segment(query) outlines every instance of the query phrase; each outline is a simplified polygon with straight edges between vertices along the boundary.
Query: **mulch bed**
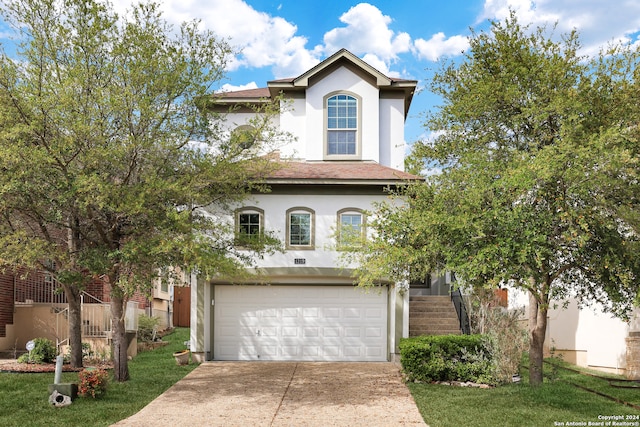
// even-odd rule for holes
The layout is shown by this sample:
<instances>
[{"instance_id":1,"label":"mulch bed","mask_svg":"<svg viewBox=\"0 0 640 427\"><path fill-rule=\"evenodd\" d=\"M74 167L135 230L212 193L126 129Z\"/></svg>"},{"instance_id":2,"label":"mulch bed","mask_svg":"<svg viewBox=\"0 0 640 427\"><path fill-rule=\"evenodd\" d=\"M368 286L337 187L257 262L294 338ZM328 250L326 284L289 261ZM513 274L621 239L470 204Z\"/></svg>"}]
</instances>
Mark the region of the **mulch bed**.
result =
<instances>
[{"instance_id":1,"label":"mulch bed","mask_svg":"<svg viewBox=\"0 0 640 427\"><path fill-rule=\"evenodd\" d=\"M55 363L47 364L24 363L12 362L7 361L7 362L0 361L0 372L23 373L55 373ZM100 362L98 363L92 363L84 367L90 366L95 368L106 369L112 369L113 366L111 362ZM85 368L74 368L67 364L63 364L62 372L78 372L83 370Z\"/></svg>"}]
</instances>

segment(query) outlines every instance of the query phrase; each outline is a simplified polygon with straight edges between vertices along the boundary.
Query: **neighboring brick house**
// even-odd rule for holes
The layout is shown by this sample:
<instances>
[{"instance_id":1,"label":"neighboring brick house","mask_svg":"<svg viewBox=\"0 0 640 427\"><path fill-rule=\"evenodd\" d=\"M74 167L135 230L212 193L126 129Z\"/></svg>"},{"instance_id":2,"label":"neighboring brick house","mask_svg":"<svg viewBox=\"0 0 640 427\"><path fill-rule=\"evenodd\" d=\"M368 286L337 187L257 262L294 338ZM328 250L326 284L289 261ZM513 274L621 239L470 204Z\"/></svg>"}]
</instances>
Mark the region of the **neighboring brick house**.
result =
<instances>
[{"instance_id":1,"label":"neighboring brick house","mask_svg":"<svg viewBox=\"0 0 640 427\"><path fill-rule=\"evenodd\" d=\"M65 311L67 307L66 298L60 286L48 274L41 272L29 272L23 269L13 272L8 269L0 273L0 351L23 350L28 340L38 337L48 338L55 342L64 342L68 332L68 325ZM97 277L87 284L82 295L83 304L82 325L83 340L109 339L110 335L109 295L110 291L109 283L102 278ZM150 312L151 301L138 292L131 300L137 310L132 316L134 325L138 313Z\"/></svg>"},{"instance_id":2,"label":"neighboring brick house","mask_svg":"<svg viewBox=\"0 0 640 427\"><path fill-rule=\"evenodd\" d=\"M14 304L14 283L13 276L5 274L0 274L0 338L6 337L7 324L13 324Z\"/></svg>"}]
</instances>

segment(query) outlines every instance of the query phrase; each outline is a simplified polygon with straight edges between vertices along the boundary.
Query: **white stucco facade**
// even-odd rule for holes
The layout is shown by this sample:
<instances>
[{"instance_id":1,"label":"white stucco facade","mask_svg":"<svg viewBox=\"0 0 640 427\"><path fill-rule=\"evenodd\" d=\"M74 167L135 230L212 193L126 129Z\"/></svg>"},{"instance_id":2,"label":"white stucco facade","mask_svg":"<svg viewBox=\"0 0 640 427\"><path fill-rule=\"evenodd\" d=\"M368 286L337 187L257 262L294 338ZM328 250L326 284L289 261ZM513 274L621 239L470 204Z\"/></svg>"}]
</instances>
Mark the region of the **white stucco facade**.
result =
<instances>
[{"instance_id":1,"label":"white stucco facade","mask_svg":"<svg viewBox=\"0 0 640 427\"><path fill-rule=\"evenodd\" d=\"M628 323L616 318L596 307L589 307L579 308L575 300L570 300L565 309L560 305L552 307L549 311L548 318L547 342L549 347L559 354L563 354L567 361L583 366L612 371L616 373L623 373L626 366L626 340L630 327Z\"/></svg>"},{"instance_id":2,"label":"white stucco facade","mask_svg":"<svg viewBox=\"0 0 640 427\"><path fill-rule=\"evenodd\" d=\"M287 250L282 253L277 253L271 256L256 260L256 264L259 268L294 266L294 259L306 259L305 266L319 268L331 268L354 267L342 263L339 258L341 253L336 250L336 225L339 210L352 208L372 211L374 202L382 201L387 198L383 195L376 196L366 195L351 195L347 198L336 194L323 194L285 195L277 194L273 195L256 195L245 201L244 206L255 206L265 211L265 231L274 232L280 241L285 241L286 233L286 211L293 207L303 207L312 210L314 214L314 250Z\"/></svg>"},{"instance_id":3,"label":"white stucco facade","mask_svg":"<svg viewBox=\"0 0 640 427\"><path fill-rule=\"evenodd\" d=\"M604 311L597 305L580 307L576 299L571 298L566 301L552 301L548 311L548 317L545 341L545 354L559 357L568 362L581 366L618 374L624 374L627 367L627 339L631 331L640 331L640 318L637 311L633 313L629 322L624 321ZM509 308L524 308L525 319L528 312L528 295L521 290L509 289Z\"/></svg>"},{"instance_id":4,"label":"white stucco facade","mask_svg":"<svg viewBox=\"0 0 640 427\"><path fill-rule=\"evenodd\" d=\"M226 130L229 135L236 127L248 124L255 115L246 104L264 105L281 97L281 109L271 125L292 137L286 144L277 147L281 159L286 159L282 170L276 171L267 179L271 192L255 194L221 213L214 207L209 210L238 234L239 222L251 216L262 232L271 233L283 243L284 251L256 259L251 271L262 273L254 284L247 280L238 285L225 276L196 281L192 288L191 348L195 358L201 360L315 360L378 361L394 359L400 338L408 334L408 293L401 286L383 281L374 289L364 290L354 287L353 265L345 264L335 237L343 214L357 219L361 231L366 233L367 216L376 203L387 199L386 189L419 177L404 173L404 122L417 82L388 78L349 52L342 50L296 78L268 82L267 88L224 94L216 104L222 113L235 106L242 106L226 116ZM357 118L355 151L337 154L328 149L328 99L336 96L348 97L356 106ZM291 224L298 211L311 220L311 243L293 243L294 229Z\"/></svg>"}]
</instances>

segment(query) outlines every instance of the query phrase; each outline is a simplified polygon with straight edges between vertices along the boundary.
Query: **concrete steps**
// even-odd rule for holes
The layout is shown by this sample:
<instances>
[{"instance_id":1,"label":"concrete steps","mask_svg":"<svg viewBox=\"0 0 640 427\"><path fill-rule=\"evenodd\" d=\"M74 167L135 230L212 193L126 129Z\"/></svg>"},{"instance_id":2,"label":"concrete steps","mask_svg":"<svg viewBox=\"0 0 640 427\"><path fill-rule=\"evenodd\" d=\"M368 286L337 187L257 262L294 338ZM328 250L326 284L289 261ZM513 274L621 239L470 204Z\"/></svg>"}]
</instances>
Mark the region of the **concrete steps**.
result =
<instances>
[{"instance_id":1,"label":"concrete steps","mask_svg":"<svg viewBox=\"0 0 640 427\"><path fill-rule=\"evenodd\" d=\"M455 308L449 296L411 296L409 304L409 336L461 334L459 322Z\"/></svg>"}]
</instances>

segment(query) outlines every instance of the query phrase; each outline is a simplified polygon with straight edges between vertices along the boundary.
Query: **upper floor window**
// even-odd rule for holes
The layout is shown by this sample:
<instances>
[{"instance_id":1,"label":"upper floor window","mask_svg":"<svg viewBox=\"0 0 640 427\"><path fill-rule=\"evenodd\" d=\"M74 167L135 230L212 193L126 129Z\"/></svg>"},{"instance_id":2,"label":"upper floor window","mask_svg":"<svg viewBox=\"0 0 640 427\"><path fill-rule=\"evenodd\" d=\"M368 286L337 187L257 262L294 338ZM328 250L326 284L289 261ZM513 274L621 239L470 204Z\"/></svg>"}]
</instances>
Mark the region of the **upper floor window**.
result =
<instances>
[{"instance_id":1,"label":"upper floor window","mask_svg":"<svg viewBox=\"0 0 640 427\"><path fill-rule=\"evenodd\" d=\"M233 147L240 150L245 150L249 149L253 147L257 139L257 131L253 126L249 125L240 125L233 130L230 136L230 141Z\"/></svg>"},{"instance_id":2,"label":"upper floor window","mask_svg":"<svg viewBox=\"0 0 640 427\"><path fill-rule=\"evenodd\" d=\"M235 220L236 224L236 244L243 246L248 246L259 241L262 237L264 232L263 227L264 210L253 207L246 207L236 211L236 216Z\"/></svg>"},{"instance_id":3,"label":"upper floor window","mask_svg":"<svg viewBox=\"0 0 640 427\"><path fill-rule=\"evenodd\" d=\"M315 213L312 209L298 207L287 210L287 249L314 249L315 215Z\"/></svg>"},{"instance_id":4,"label":"upper floor window","mask_svg":"<svg viewBox=\"0 0 640 427\"><path fill-rule=\"evenodd\" d=\"M358 131L359 124L358 103L358 99L353 96L345 94L337 94L326 98L326 156L343 156L352 157L358 155L358 142L359 138Z\"/></svg>"},{"instance_id":5,"label":"upper floor window","mask_svg":"<svg viewBox=\"0 0 640 427\"><path fill-rule=\"evenodd\" d=\"M362 210L355 208L347 208L338 212L338 242L339 246L357 246L361 245L365 230L365 217Z\"/></svg>"}]
</instances>

